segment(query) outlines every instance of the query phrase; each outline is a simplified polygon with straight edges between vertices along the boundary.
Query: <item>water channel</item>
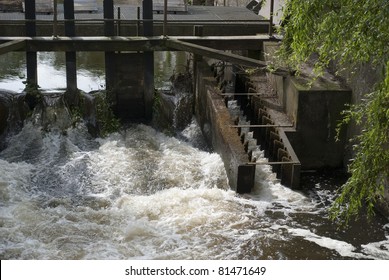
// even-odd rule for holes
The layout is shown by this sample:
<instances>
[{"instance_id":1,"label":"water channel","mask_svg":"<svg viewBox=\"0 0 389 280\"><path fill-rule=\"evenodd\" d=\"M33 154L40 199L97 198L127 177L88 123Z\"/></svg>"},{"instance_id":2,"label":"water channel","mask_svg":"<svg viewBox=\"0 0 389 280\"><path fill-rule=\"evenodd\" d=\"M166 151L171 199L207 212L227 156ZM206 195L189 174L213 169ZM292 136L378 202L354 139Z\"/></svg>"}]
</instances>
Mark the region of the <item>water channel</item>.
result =
<instances>
[{"instance_id":1,"label":"water channel","mask_svg":"<svg viewBox=\"0 0 389 280\"><path fill-rule=\"evenodd\" d=\"M7 139L7 147L0 151L0 259L389 259L389 223L379 216L368 222L363 218L346 228L340 228L328 219L328 209L335 196L335 191L345 179L340 174L315 172L302 174L303 191L295 191L281 185L268 166L257 166L255 189L250 194L238 195L229 189L227 176L221 158L197 143L202 133L194 120L176 137L168 136L149 126L142 124L133 124L103 139L91 137L82 123L65 131L53 129L47 133L32 121L26 121L22 129ZM78 61L78 87L86 92L105 88L103 54L79 54ZM42 89L52 90L65 87L64 56L59 54L39 53L38 81ZM0 88L21 92L25 85L24 54L13 53L1 56ZM171 73L185 64L179 54L157 53L156 58L156 87L165 86Z\"/></svg>"}]
</instances>

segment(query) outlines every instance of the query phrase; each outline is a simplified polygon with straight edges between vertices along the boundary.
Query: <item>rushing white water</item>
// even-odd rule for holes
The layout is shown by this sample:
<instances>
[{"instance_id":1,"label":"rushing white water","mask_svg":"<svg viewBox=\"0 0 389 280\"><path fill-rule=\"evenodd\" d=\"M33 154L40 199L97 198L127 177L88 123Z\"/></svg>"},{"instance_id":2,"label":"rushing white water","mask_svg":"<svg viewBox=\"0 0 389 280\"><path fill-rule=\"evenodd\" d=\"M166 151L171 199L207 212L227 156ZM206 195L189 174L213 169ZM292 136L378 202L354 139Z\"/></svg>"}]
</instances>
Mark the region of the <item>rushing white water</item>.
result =
<instances>
[{"instance_id":1,"label":"rushing white water","mask_svg":"<svg viewBox=\"0 0 389 280\"><path fill-rule=\"evenodd\" d=\"M83 125L66 129L70 124L66 107L56 105L61 99L51 94L45 102L46 107L37 109L31 121L26 123L21 131L7 139L7 147L0 152L0 259L9 259L341 259L356 258L389 259L389 226L385 220L377 218L368 223L363 220L353 224L348 229L339 229L327 217L327 210L335 195L334 190L339 184L323 177L302 178L303 192L294 191L281 185L272 172L270 166L258 166L256 172L256 185L251 194L239 195L230 190L221 157L207 150L199 128L194 121L175 137L169 137L145 125L135 125L102 139L93 139ZM78 57L78 86L85 91L104 88L103 55L83 54ZM39 86L46 90L65 86L64 73L64 56L42 53L38 57ZM3 56L9 67L0 74L0 87L17 91L24 89L25 69L19 65L25 58L16 52ZM167 53L155 53L162 59L156 59L160 87L170 76L173 69L186 60ZM258 148L254 155L260 161L267 161ZM232 115L240 115L239 107L235 105ZM9 72L18 74L18 78L8 77ZM257 146L254 140L249 148Z\"/></svg>"},{"instance_id":2,"label":"rushing white water","mask_svg":"<svg viewBox=\"0 0 389 280\"><path fill-rule=\"evenodd\" d=\"M27 123L19 134L10 139L8 147L0 153L0 198L1 202L0 223L0 259L260 259L284 259L372 258L389 259L388 228L382 225L376 229L380 232L369 239L370 233L365 231L353 244L325 218L325 202L330 196L318 186L311 195L290 190L278 183L268 166L258 167L256 188L250 195L239 196L229 189L225 169L219 156L193 147L189 142L164 135L145 125L136 125L102 139L91 139L83 126L69 129L65 135L60 129L42 133L40 126ZM193 122L182 134L189 140L200 130Z\"/></svg>"}]
</instances>

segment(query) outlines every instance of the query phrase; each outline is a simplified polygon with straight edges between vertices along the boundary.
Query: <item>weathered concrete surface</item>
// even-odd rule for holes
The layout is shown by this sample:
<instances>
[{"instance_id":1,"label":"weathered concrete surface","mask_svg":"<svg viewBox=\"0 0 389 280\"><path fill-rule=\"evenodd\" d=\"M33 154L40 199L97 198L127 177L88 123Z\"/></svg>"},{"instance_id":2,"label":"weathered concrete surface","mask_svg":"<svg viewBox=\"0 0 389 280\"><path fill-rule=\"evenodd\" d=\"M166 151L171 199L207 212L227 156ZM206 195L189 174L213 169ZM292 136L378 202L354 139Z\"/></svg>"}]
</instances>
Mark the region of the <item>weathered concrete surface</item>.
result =
<instances>
[{"instance_id":1,"label":"weathered concrete surface","mask_svg":"<svg viewBox=\"0 0 389 280\"><path fill-rule=\"evenodd\" d=\"M339 136L339 141L336 140L336 129L338 124L342 119L341 113L351 101L351 90L345 87L332 76L328 73L322 77L313 80L309 75L313 71L307 66L302 75L297 77L291 76L284 78L279 77L269 74L269 81L274 92L278 97L278 101L283 110L295 125L296 133L288 133L289 139L302 165L302 169L315 169L327 167L338 168L344 166L344 160L346 141L346 134L344 131ZM276 43L264 43L264 51L267 55L264 59L270 59L271 55L278 46Z\"/></svg>"},{"instance_id":2,"label":"weathered concrete surface","mask_svg":"<svg viewBox=\"0 0 389 280\"><path fill-rule=\"evenodd\" d=\"M115 114L122 120L130 120L141 119L145 117L144 83L144 79L143 74L144 70L143 55L136 53L116 53L111 56L112 62L115 68L107 72L107 87L109 94L109 99L113 104Z\"/></svg>"},{"instance_id":3,"label":"weathered concrete surface","mask_svg":"<svg viewBox=\"0 0 389 280\"><path fill-rule=\"evenodd\" d=\"M346 140L345 133L339 135L339 141L336 140L337 133L336 129L338 124L342 119L341 113L350 102L351 94L350 90L336 89L302 89L299 82L294 78L289 78L286 82L287 92L286 90L287 114L295 121L296 132L290 140L301 162L304 169L315 169L325 167L343 167L343 163Z\"/></svg>"},{"instance_id":4,"label":"weathered concrete surface","mask_svg":"<svg viewBox=\"0 0 389 280\"><path fill-rule=\"evenodd\" d=\"M249 192L254 183L255 169L255 165L248 165L249 159L240 140L236 129L229 126L234 124L230 115L215 81L208 65L203 62L198 62L196 74L195 111L196 117L206 139L208 143L221 157L224 163L231 188L240 193Z\"/></svg>"}]
</instances>

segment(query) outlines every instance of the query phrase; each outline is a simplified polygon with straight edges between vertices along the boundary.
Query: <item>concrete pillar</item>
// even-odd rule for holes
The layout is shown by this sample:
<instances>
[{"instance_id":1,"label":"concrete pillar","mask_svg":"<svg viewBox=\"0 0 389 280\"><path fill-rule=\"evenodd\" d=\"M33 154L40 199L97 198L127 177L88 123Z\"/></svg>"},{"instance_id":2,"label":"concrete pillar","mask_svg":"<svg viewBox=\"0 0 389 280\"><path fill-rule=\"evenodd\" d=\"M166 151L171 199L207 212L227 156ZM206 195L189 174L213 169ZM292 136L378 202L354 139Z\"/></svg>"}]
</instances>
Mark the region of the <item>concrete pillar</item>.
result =
<instances>
[{"instance_id":1,"label":"concrete pillar","mask_svg":"<svg viewBox=\"0 0 389 280\"><path fill-rule=\"evenodd\" d=\"M147 120L151 120L152 116L153 103L154 97L154 52L144 52L144 89L145 117ZM153 0L143 0L143 24L144 36L148 37L153 35Z\"/></svg>"},{"instance_id":2,"label":"concrete pillar","mask_svg":"<svg viewBox=\"0 0 389 280\"><path fill-rule=\"evenodd\" d=\"M65 57L66 55L66 76L67 86L66 99L69 104L73 105L77 103L77 77L76 56L76 52L66 52ZM74 0L68 0L64 2L64 7L65 29L65 36L73 37L75 36L74 9ZM69 19L71 21L65 21Z\"/></svg>"},{"instance_id":3,"label":"concrete pillar","mask_svg":"<svg viewBox=\"0 0 389 280\"><path fill-rule=\"evenodd\" d=\"M109 37L115 35L114 18L114 7L113 0L104 0L103 3L104 13L103 11L104 17L104 35ZM114 56L115 52L105 52L105 61L106 83L106 88L110 93L114 87L114 73L115 69L114 60L115 60ZM110 94L108 97L111 102L116 103L114 94Z\"/></svg>"},{"instance_id":4,"label":"concrete pillar","mask_svg":"<svg viewBox=\"0 0 389 280\"><path fill-rule=\"evenodd\" d=\"M104 25L105 33L106 36L114 36L115 34L114 15L114 5L113 0L105 0L103 1L104 15L104 19L106 20Z\"/></svg>"},{"instance_id":5,"label":"concrete pillar","mask_svg":"<svg viewBox=\"0 0 389 280\"><path fill-rule=\"evenodd\" d=\"M26 35L31 37L35 37L36 35L36 23L32 21L27 21L30 20L35 20L36 18L35 0L25 0L25 19L27 20L25 25L26 31ZM38 81L37 80L37 53L35 52L26 52L27 72L27 85L30 85L37 86Z\"/></svg>"}]
</instances>

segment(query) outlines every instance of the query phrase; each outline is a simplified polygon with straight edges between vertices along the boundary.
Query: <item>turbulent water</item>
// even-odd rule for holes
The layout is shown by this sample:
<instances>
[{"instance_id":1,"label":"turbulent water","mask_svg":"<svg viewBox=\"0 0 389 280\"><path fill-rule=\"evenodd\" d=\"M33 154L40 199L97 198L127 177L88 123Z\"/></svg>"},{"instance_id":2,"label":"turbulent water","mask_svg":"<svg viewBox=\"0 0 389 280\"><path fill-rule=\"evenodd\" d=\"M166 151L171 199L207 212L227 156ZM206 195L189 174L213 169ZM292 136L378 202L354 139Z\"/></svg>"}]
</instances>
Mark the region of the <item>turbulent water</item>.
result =
<instances>
[{"instance_id":1,"label":"turbulent water","mask_svg":"<svg viewBox=\"0 0 389 280\"><path fill-rule=\"evenodd\" d=\"M206 149L198 126L194 121L176 137L169 137L146 125L133 125L103 139L93 139L83 125L68 129L68 112L53 105L58 98L54 95L47 97L46 107L35 113L30 121L26 121L22 130L7 139L6 148L0 151L0 259L350 259L389 259L389 225L386 220L376 217L372 222L360 221L345 229L338 229L327 217L328 208L334 197L334 190L341 184L333 174L318 175L314 173L302 176L304 191L298 192L282 186L271 171L271 166L258 166L256 172L256 185L251 194L239 195L229 189L228 181L222 160L218 155ZM55 56L43 52L39 57L40 87L50 89L64 86L63 54ZM103 79L97 78L103 71L103 56L85 54L78 56L78 62L87 66L78 65L82 74L78 84L84 90L104 88ZM0 87L17 91L23 89L24 67L19 53L12 53L2 56L8 66L0 75ZM171 69L162 71L164 75L176 67L177 58L168 53L160 53L164 59L155 60L160 64L164 61L169 65L156 65L156 69ZM265 161L259 149L256 153L258 160ZM160 83L169 79L160 73ZM83 82L83 74L90 77ZM15 73L10 79L9 72Z\"/></svg>"},{"instance_id":2,"label":"turbulent water","mask_svg":"<svg viewBox=\"0 0 389 280\"><path fill-rule=\"evenodd\" d=\"M8 147L0 153L0 199L1 203L0 238L0 259L323 259L368 258L389 259L389 226L376 220L373 225L359 224L347 230L338 230L326 217L326 209L334 193L309 179L313 186L309 192L301 193L282 186L275 178L268 166L257 167L257 185L252 194L240 196L229 189L226 173L220 157L216 154L203 151L190 142L201 133L194 122L184 130L179 138L169 137L145 125L134 125L103 139L92 139L83 126L69 129L65 133L61 130L42 131L41 126L30 123L26 124L21 132L10 139Z\"/></svg>"}]
</instances>

